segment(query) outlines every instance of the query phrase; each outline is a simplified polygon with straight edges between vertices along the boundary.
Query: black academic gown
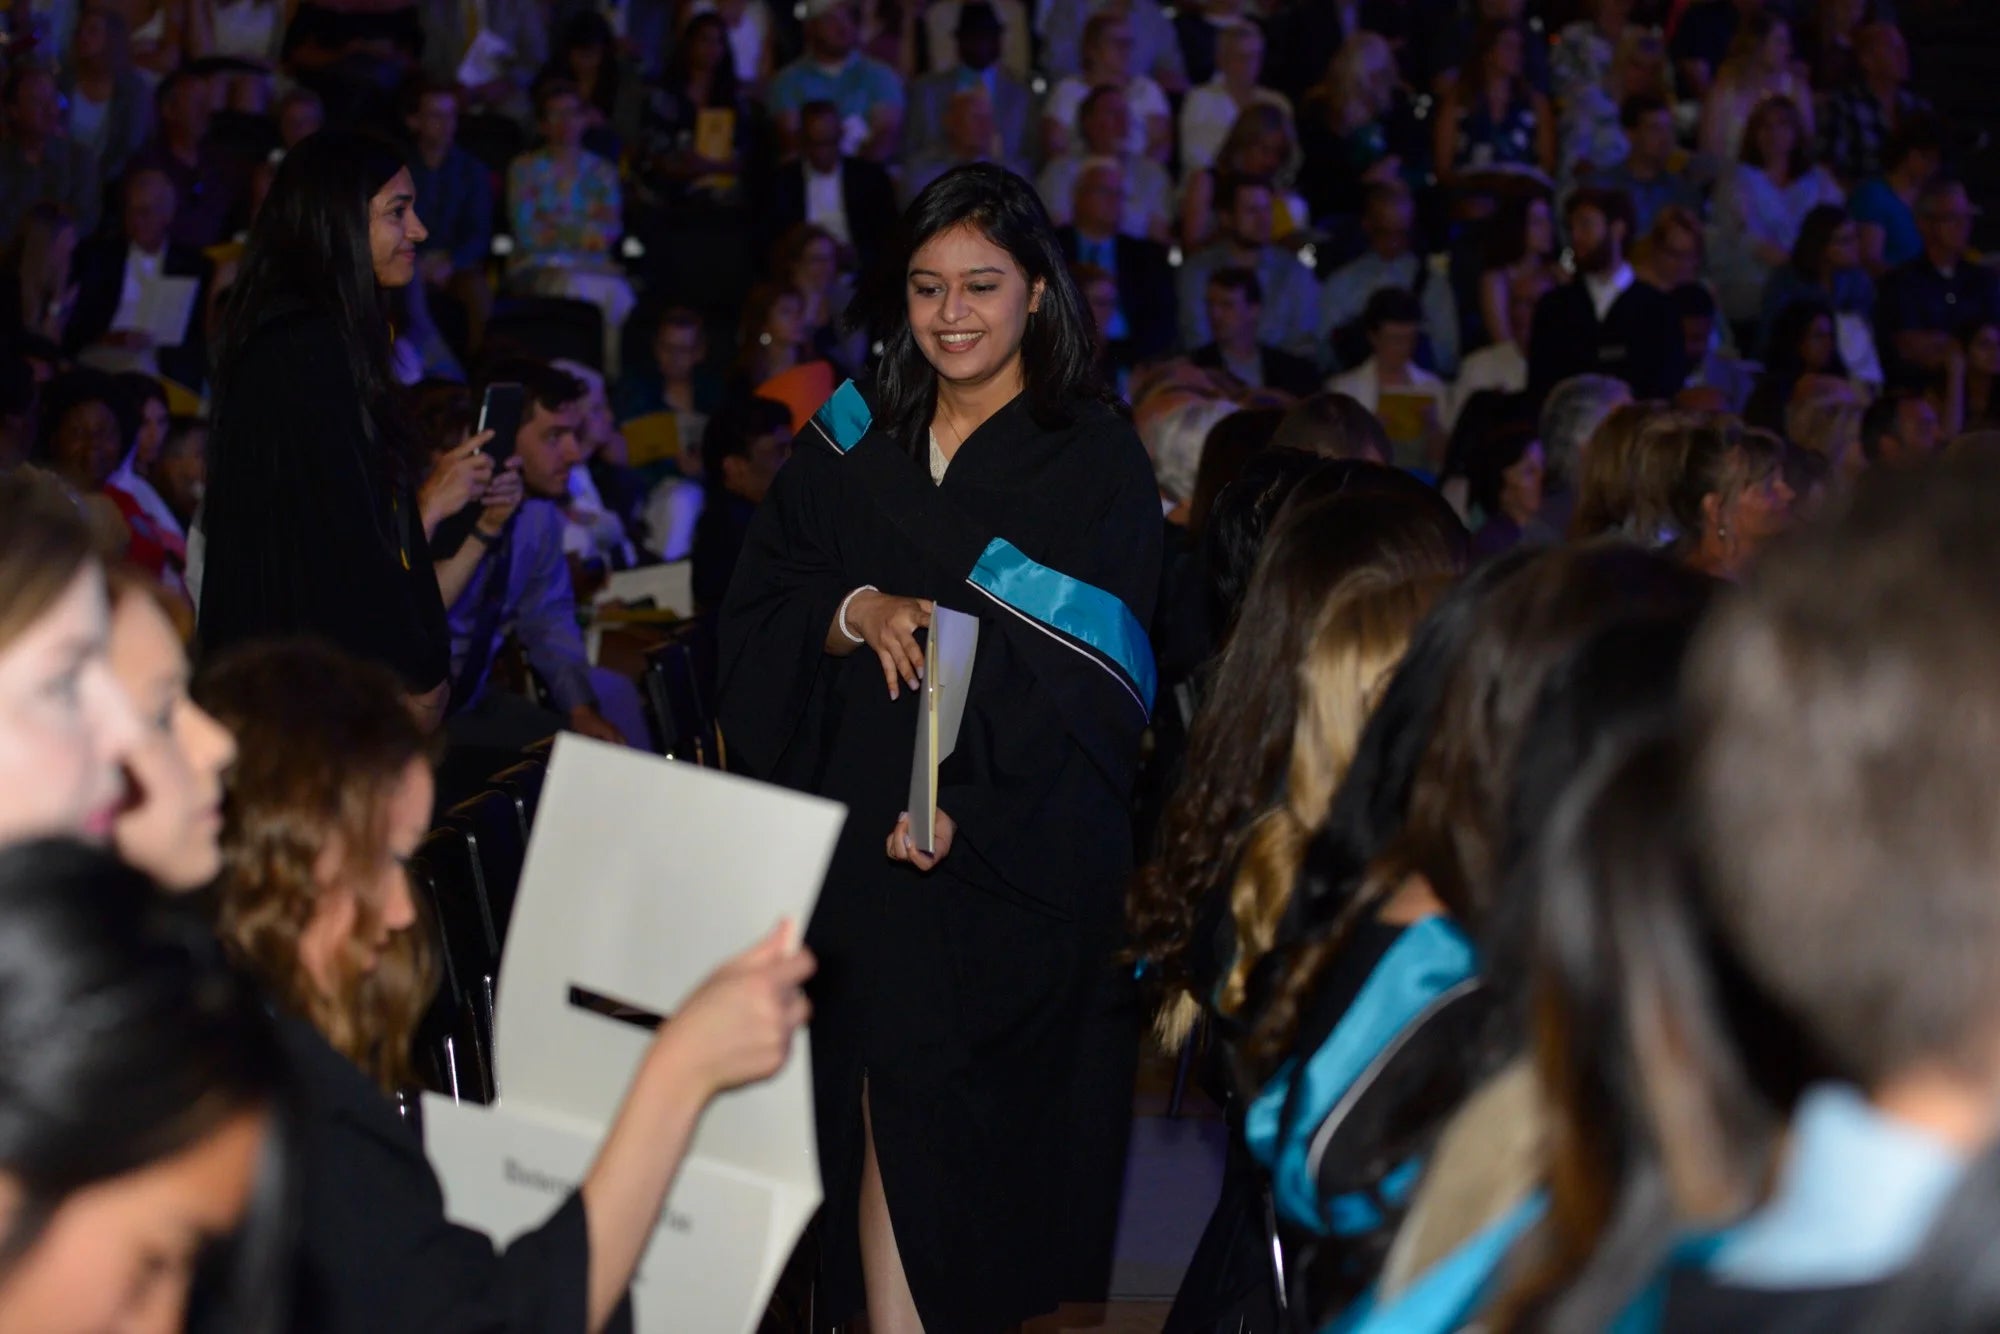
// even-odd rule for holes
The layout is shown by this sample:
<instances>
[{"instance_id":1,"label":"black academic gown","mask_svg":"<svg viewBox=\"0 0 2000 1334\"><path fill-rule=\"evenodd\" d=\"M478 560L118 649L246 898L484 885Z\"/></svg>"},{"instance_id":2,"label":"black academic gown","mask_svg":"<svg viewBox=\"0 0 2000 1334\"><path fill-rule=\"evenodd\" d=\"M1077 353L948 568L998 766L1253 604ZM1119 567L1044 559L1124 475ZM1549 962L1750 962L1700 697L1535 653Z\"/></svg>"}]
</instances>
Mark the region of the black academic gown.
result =
<instances>
[{"instance_id":1,"label":"black academic gown","mask_svg":"<svg viewBox=\"0 0 2000 1334\"><path fill-rule=\"evenodd\" d=\"M1019 398L967 438L940 484L868 420L860 396L846 387L803 432L752 526L721 616L721 723L737 768L844 802L850 812L807 937L820 960L812 1035L824 1193L825 1318L846 1319L862 1302L856 1220L863 1147L860 1099L866 1071L874 1137L902 1260L927 1329L987 1334L1055 1306L1063 1283L1066 1217L1084 1188L1067 1147L1130 1112L1130 1083L1092 1077L1087 1030L1114 954L1131 854L1128 801L1152 687L1144 631L1158 584L1160 529L1156 484L1134 428L1107 404L1076 404L1070 425L1043 427ZM958 823L953 849L928 875L886 858L883 845L906 801L918 697L906 690L892 703L874 652L827 655L824 642L843 597L865 583L979 616L982 630L957 749L941 768L939 806ZM974 585L1008 543L1077 601L1127 616L1144 666L1128 673L1060 611L1052 626ZM1114 1192L1123 1162L1095 1161Z\"/></svg>"}]
</instances>

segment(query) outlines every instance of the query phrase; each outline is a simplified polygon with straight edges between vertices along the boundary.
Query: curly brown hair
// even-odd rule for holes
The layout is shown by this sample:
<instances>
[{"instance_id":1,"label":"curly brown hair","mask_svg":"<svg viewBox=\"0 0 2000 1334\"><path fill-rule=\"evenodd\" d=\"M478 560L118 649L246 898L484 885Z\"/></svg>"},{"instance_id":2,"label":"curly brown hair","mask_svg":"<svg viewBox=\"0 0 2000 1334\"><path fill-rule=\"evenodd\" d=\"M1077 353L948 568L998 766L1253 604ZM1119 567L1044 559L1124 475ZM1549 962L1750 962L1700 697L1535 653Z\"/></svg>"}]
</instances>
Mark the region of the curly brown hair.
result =
<instances>
[{"instance_id":1,"label":"curly brown hair","mask_svg":"<svg viewBox=\"0 0 2000 1334\"><path fill-rule=\"evenodd\" d=\"M308 1021L389 1094L412 1083L411 1041L437 985L433 949L422 927L396 932L371 968L359 942L378 935L379 906L358 895L355 934L330 991L312 978L301 962L299 942L330 889L322 870L331 855L338 880L367 878L359 859L389 857L382 807L413 763L432 759L432 746L405 703L399 682L384 669L311 641L287 641L247 646L220 659L201 675L195 697L238 738L239 758L226 783L222 873L215 890L219 933L227 950L284 1008Z\"/></svg>"}]
</instances>

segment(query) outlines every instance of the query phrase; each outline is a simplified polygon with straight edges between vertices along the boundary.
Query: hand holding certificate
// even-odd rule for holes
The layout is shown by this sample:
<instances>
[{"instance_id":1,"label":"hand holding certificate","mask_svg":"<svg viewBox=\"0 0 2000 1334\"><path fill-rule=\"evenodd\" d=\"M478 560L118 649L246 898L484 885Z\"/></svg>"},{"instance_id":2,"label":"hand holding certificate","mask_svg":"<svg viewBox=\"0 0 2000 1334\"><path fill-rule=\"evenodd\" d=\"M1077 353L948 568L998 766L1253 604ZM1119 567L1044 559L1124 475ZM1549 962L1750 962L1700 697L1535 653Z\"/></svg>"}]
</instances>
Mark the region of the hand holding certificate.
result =
<instances>
[{"instance_id":1,"label":"hand holding certificate","mask_svg":"<svg viewBox=\"0 0 2000 1334\"><path fill-rule=\"evenodd\" d=\"M920 712L912 762L908 809L909 839L913 849L933 858L938 855L938 766L955 750L978 645L979 623L976 618L938 605L933 611L929 630L926 669L921 685Z\"/></svg>"}]
</instances>

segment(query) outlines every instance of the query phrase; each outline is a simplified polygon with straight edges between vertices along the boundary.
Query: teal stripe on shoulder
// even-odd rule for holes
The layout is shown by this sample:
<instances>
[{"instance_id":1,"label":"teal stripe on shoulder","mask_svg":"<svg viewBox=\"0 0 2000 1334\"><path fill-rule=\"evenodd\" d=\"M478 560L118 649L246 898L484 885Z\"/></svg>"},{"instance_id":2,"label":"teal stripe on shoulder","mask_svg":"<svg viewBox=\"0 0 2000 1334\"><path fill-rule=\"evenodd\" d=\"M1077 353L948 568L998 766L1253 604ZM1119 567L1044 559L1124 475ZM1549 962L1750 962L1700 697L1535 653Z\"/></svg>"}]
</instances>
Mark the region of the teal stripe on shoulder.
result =
<instances>
[{"instance_id":1,"label":"teal stripe on shoulder","mask_svg":"<svg viewBox=\"0 0 2000 1334\"><path fill-rule=\"evenodd\" d=\"M838 452L845 454L861 441L872 425L872 411L851 379L842 383L825 404L818 409L812 420L821 433Z\"/></svg>"},{"instance_id":2,"label":"teal stripe on shoulder","mask_svg":"<svg viewBox=\"0 0 2000 1334\"><path fill-rule=\"evenodd\" d=\"M1149 717L1157 688L1156 664L1146 631L1131 611L1116 595L1038 563L1001 537L989 543L968 577L972 584L1017 611L1088 646L1120 671Z\"/></svg>"}]
</instances>

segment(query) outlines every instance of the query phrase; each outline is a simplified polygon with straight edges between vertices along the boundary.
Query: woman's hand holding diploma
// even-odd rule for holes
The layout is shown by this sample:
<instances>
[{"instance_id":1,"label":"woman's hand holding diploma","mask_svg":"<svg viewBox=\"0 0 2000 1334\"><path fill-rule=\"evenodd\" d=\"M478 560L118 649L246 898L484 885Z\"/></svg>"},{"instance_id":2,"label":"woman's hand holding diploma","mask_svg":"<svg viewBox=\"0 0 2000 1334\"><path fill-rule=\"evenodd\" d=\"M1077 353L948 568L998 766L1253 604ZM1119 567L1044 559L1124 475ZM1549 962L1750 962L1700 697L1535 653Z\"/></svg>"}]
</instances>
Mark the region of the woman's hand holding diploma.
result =
<instances>
[{"instance_id":1,"label":"woman's hand holding diploma","mask_svg":"<svg viewBox=\"0 0 2000 1334\"><path fill-rule=\"evenodd\" d=\"M941 809L936 811L933 835L934 852L928 854L915 847L911 829L911 818L908 812L903 812L888 839L886 850L890 859L909 862L921 871L927 872L948 854L955 834L955 822Z\"/></svg>"},{"instance_id":2,"label":"woman's hand holding diploma","mask_svg":"<svg viewBox=\"0 0 2000 1334\"><path fill-rule=\"evenodd\" d=\"M891 700L898 698L902 686L917 690L923 672L925 652L915 639L916 632L930 625L933 607L931 600L888 595L865 589L854 594L845 606L846 627L880 658ZM860 647L844 634L837 619L829 631L827 642L829 651L842 654Z\"/></svg>"}]
</instances>

